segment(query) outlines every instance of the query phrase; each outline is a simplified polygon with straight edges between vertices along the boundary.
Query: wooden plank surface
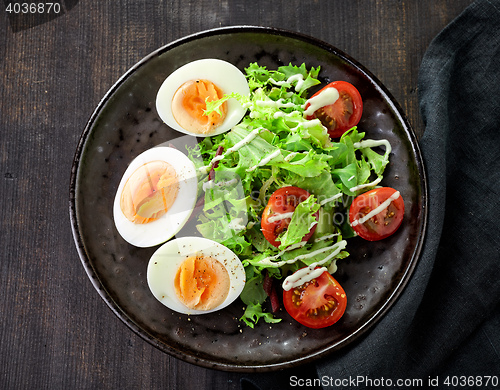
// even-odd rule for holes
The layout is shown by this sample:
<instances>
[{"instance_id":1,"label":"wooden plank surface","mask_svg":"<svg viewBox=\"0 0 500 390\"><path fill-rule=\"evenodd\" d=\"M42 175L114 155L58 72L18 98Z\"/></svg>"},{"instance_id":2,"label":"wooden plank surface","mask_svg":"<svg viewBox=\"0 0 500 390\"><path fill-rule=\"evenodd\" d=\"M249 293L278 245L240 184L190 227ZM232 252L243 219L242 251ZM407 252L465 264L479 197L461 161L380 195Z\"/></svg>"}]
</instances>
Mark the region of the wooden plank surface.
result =
<instances>
[{"instance_id":1,"label":"wooden plank surface","mask_svg":"<svg viewBox=\"0 0 500 390\"><path fill-rule=\"evenodd\" d=\"M26 21L0 7L0 196L0 273L2 326L0 330L0 388L55 389L238 389L242 374L213 371L182 362L159 351L131 332L108 308L96 292L84 271L77 254L70 229L68 206L70 169L77 143L87 120L103 95L125 71L153 50L183 36L215 27L237 25L257 25L277 27L308 34L332 44L355 58L375 74L399 102L419 137L424 133L418 107L417 75L422 57L433 37L473 1L467 0L343 0L327 1L279 0L272 2L262 0L108 1L65 1L62 15L46 21Z\"/></svg>"}]
</instances>

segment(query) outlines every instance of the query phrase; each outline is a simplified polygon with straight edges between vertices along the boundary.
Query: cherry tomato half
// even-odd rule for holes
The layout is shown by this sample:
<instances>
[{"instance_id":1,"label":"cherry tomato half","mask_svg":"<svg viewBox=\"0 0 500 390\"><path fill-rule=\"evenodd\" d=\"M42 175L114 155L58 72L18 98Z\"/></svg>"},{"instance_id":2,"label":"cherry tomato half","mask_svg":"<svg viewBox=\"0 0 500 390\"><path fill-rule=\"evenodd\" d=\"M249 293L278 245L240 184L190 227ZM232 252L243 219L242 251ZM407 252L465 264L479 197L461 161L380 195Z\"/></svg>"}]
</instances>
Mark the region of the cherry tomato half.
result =
<instances>
[{"instance_id":1,"label":"cherry tomato half","mask_svg":"<svg viewBox=\"0 0 500 390\"><path fill-rule=\"evenodd\" d=\"M284 306L290 316L300 323L311 328L323 328L334 324L342 317L345 311L347 303L346 295L343 289L337 281L326 271L317 278L284 292L283 295Z\"/></svg>"},{"instance_id":2,"label":"cherry tomato half","mask_svg":"<svg viewBox=\"0 0 500 390\"><path fill-rule=\"evenodd\" d=\"M355 198L350 207L349 214L349 219L352 227L359 236L370 241L375 241L383 239L391 235L398 229L402 222L404 214L404 202L402 196L395 189L388 187L383 187L374 189L362 194Z\"/></svg>"},{"instance_id":3,"label":"cherry tomato half","mask_svg":"<svg viewBox=\"0 0 500 390\"><path fill-rule=\"evenodd\" d=\"M261 227L262 232L267 241L277 248L281 243L275 239L287 228L291 221L291 218L280 218L280 214L284 214L293 212L299 203L303 202L310 196L309 192L301 188L293 186L287 186L276 190L271 196L262 214ZM307 241L312 235L316 228L315 224L311 229L309 233L304 236L302 240ZM317 220L319 216L318 212L315 215Z\"/></svg>"},{"instance_id":4,"label":"cherry tomato half","mask_svg":"<svg viewBox=\"0 0 500 390\"><path fill-rule=\"evenodd\" d=\"M327 88L336 88L339 93L339 97L334 103L322 107L316 110L312 115L306 116L306 119L311 119L318 118L327 129L331 138L339 138L345 132L358 124L361 118L363 109L363 104L361 96L358 90L350 83L343 81L336 81L330 83L312 96L312 98L318 95ZM309 107L310 103L306 103L305 110Z\"/></svg>"}]
</instances>

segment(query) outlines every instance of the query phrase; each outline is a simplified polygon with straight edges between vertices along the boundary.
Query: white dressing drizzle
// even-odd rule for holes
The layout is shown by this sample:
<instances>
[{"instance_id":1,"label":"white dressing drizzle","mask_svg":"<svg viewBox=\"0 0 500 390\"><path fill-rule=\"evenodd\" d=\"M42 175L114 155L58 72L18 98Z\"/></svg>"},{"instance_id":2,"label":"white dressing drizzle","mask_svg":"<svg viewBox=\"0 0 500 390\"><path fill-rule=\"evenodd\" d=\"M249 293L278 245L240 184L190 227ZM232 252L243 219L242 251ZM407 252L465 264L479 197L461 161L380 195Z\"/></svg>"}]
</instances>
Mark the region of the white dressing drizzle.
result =
<instances>
[{"instance_id":1,"label":"white dressing drizzle","mask_svg":"<svg viewBox=\"0 0 500 390\"><path fill-rule=\"evenodd\" d=\"M276 214L268 218L268 222L270 222L270 223L283 220L283 219L292 218L294 212L288 212L286 213Z\"/></svg>"},{"instance_id":2,"label":"white dressing drizzle","mask_svg":"<svg viewBox=\"0 0 500 390\"><path fill-rule=\"evenodd\" d=\"M200 167L199 170L203 172L208 172L213 164L218 161L223 159L227 155L233 152L238 150L242 147L248 144L258 135L260 131L265 128L260 127L253 130L245 137L240 141L230 148L224 153L220 155L214 157L207 166Z\"/></svg>"},{"instance_id":3,"label":"white dressing drizzle","mask_svg":"<svg viewBox=\"0 0 500 390\"><path fill-rule=\"evenodd\" d=\"M305 111L304 112L304 116L308 116L313 114L317 110L322 107L335 103L339 96L339 91L335 88L331 87L325 89L317 95L307 100L304 106ZM311 105L306 109L308 103Z\"/></svg>"},{"instance_id":4,"label":"white dressing drizzle","mask_svg":"<svg viewBox=\"0 0 500 390\"><path fill-rule=\"evenodd\" d=\"M289 162L291 160L298 154L300 153L297 152L292 152L284 158L285 163L286 162Z\"/></svg>"},{"instance_id":5,"label":"white dressing drizzle","mask_svg":"<svg viewBox=\"0 0 500 390\"><path fill-rule=\"evenodd\" d=\"M304 80L302 74L297 74L289 77L287 80L288 83L293 83L291 82L297 81L297 83L295 87L295 91L298 92L301 88L303 86Z\"/></svg>"},{"instance_id":6,"label":"white dressing drizzle","mask_svg":"<svg viewBox=\"0 0 500 390\"><path fill-rule=\"evenodd\" d=\"M385 146L385 154L387 154L391 153L392 149L390 142L386 139L376 140L370 139L366 139L368 140L363 140L359 142L354 143L353 146L358 149L363 148L382 146Z\"/></svg>"},{"instance_id":7,"label":"white dressing drizzle","mask_svg":"<svg viewBox=\"0 0 500 390\"><path fill-rule=\"evenodd\" d=\"M329 198L327 198L319 202L321 204L319 205L323 205L339 198L342 197L343 193L339 193Z\"/></svg>"},{"instance_id":8,"label":"white dressing drizzle","mask_svg":"<svg viewBox=\"0 0 500 390\"><path fill-rule=\"evenodd\" d=\"M287 83L287 81L285 80L279 81L275 80L271 77L267 80L270 82L275 85L280 86L281 86Z\"/></svg>"},{"instance_id":9,"label":"white dressing drizzle","mask_svg":"<svg viewBox=\"0 0 500 390\"><path fill-rule=\"evenodd\" d=\"M269 263L269 260L274 260L280 257L285 253L302 247L306 245L308 241L301 241L301 242L294 244L293 244L281 251L275 255L266 258L259 261L259 264L262 264L263 262L267 262L267 264L275 264L273 263ZM321 237L315 239L314 242L318 242L323 241L330 239L339 235L339 233L332 233L334 234L325 235Z\"/></svg>"},{"instance_id":10,"label":"white dressing drizzle","mask_svg":"<svg viewBox=\"0 0 500 390\"><path fill-rule=\"evenodd\" d=\"M380 177L371 182L352 187L349 189L351 192L355 192L361 189L368 187L375 186L380 183L380 181L383 179Z\"/></svg>"},{"instance_id":11,"label":"white dressing drizzle","mask_svg":"<svg viewBox=\"0 0 500 390\"><path fill-rule=\"evenodd\" d=\"M295 104L291 102L285 103L283 98L281 98L276 101L269 99L271 100L259 100L255 102L255 105L262 107L286 108L294 107L296 106Z\"/></svg>"},{"instance_id":12,"label":"white dressing drizzle","mask_svg":"<svg viewBox=\"0 0 500 390\"><path fill-rule=\"evenodd\" d=\"M324 272L329 270L325 267L317 268L306 267L297 271L293 274L286 278L283 284L283 290L287 291L295 287L299 286L320 276Z\"/></svg>"},{"instance_id":13,"label":"white dressing drizzle","mask_svg":"<svg viewBox=\"0 0 500 390\"><path fill-rule=\"evenodd\" d=\"M231 220L228 225L229 229L236 230L243 230L247 228L247 226L243 225L243 218L235 218Z\"/></svg>"},{"instance_id":14,"label":"white dressing drizzle","mask_svg":"<svg viewBox=\"0 0 500 390\"><path fill-rule=\"evenodd\" d=\"M213 180L210 180L204 183L203 184L203 190L205 193L208 189L212 189L216 187L223 187L232 185L238 183L238 181L236 178L228 181L223 181L215 183Z\"/></svg>"},{"instance_id":15,"label":"white dressing drizzle","mask_svg":"<svg viewBox=\"0 0 500 390\"><path fill-rule=\"evenodd\" d=\"M295 87L296 92L300 90L304 82L304 80L302 74L291 75L287 80L279 81L277 81L270 77L268 81L277 86L281 86L285 84L290 84L296 81L297 83Z\"/></svg>"},{"instance_id":16,"label":"white dressing drizzle","mask_svg":"<svg viewBox=\"0 0 500 390\"><path fill-rule=\"evenodd\" d=\"M280 267L286 264L292 264L297 261L313 257L317 255L328 251L335 248L334 252L321 261L313 264L321 265L328 261L333 257L337 255L346 246L346 242L347 241L343 240L331 246L325 247L309 253L297 256L292 259L275 262L270 261L281 257L286 251L293 250L290 249L293 245L273 256L268 257L263 259L258 262L258 265L266 265ZM302 242L294 245L296 246L292 249L295 249L299 248L305 245L305 241L303 244Z\"/></svg>"},{"instance_id":17,"label":"white dressing drizzle","mask_svg":"<svg viewBox=\"0 0 500 390\"><path fill-rule=\"evenodd\" d=\"M269 163L271 160L280 155L281 151L282 150L278 149L272 153L258 162L257 164L247 169L246 168L246 172L251 172L255 170L257 168L261 166L263 166Z\"/></svg>"},{"instance_id":18,"label":"white dressing drizzle","mask_svg":"<svg viewBox=\"0 0 500 390\"><path fill-rule=\"evenodd\" d=\"M316 118L309 120L302 123L301 124L304 128L308 128L313 127L320 125L320 126L324 127L320 120Z\"/></svg>"},{"instance_id":19,"label":"white dressing drizzle","mask_svg":"<svg viewBox=\"0 0 500 390\"><path fill-rule=\"evenodd\" d=\"M324 241L330 239L334 237L339 236L339 233L331 233L333 234L325 235L315 239L314 241L317 242Z\"/></svg>"},{"instance_id":20,"label":"white dressing drizzle","mask_svg":"<svg viewBox=\"0 0 500 390\"><path fill-rule=\"evenodd\" d=\"M277 264L275 265L280 266L281 263L275 263L271 261L279 258L285 253L292 250L300 248L306 245L307 241L303 241L296 244L294 244L282 250L275 255L267 257L259 261L259 264L264 265L272 265ZM284 265L287 262L283 262Z\"/></svg>"},{"instance_id":21,"label":"white dressing drizzle","mask_svg":"<svg viewBox=\"0 0 500 390\"><path fill-rule=\"evenodd\" d=\"M327 256L322 260L311 264L307 267L301 269L297 271L293 274L287 277L284 281L282 286L283 290L287 291L291 289L299 286L321 275L325 271L329 271L324 267L320 268L321 272L319 274L319 270L315 270L316 267L321 266L330 260L334 257L343 249L345 249L347 243L344 239L331 247L327 247L327 249L335 249L331 254ZM311 257L317 254L321 250L319 250L306 255L298 256L293 260L298 259L300 260L307 257Z\"/></svg>"},{"instance_id":22,"label":"white dressing drizzle","mask_svg":"<svg viewBox=\"0 0 500 390\"><path fill-rule=\"evenodd\" d=\"M386 209L394 200L398 199L400 195L400 191L395 191L392 195L378 206L378 207L374 209L363 217L355 220L350 224L353 228L359 224L363 224L371 218L377 215Z\"/></svg>"},{"instance_id":23,"label":"white dressing drizzle","mask_svg":"<svg viewBox=\"0 0 500 390\"><path fill-rule=\"evenodd\" d=\"M273 118L276 119L282 117L293 117L298 114L300 114L300 112L298 111L293 111L289 113L286 113L282 111L278 111L273 114Z\"/></svg>"}]
</instances>

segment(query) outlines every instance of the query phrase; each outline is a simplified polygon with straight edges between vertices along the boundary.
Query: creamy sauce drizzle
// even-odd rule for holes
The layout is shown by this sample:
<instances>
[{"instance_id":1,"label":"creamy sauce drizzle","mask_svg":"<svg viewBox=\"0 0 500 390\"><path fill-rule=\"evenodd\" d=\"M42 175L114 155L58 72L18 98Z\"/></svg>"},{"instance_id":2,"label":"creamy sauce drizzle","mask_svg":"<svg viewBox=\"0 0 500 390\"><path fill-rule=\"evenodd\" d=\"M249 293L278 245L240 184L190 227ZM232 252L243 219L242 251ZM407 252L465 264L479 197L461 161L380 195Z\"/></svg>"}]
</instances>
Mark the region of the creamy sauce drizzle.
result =
<instances>
[{"instance_id":1,"label":"creamy sauce drizzle","mask_svg":"<svg viewBox=\"0 0 500 390\"><path fill-rule=\"evenodd\" d=\"M205 192L210 189L212 189L216 187L223 187L232 185L238 183L238 180L236 179L232 179L228 181L223 181L216 183L212 180L206 181L208 182L203 183L203 187L202 187Z\"/></svg>"},{"instance_id":2,"label":"creamy sauce drizzle","mask_svg":"<svg viewBox=\"0 0 500 390\"><path fill-rule=\"evenodd\" d=\"M291 245L278 253L275 255L266 258L259 261L259 264L263 264L263 262L269 264L279 264L277 263L272 263L268 261L270 260L274 260L280 257L285 253L302 247L306 245L308 241L302 241L298 243ZM339 235L339 233L332 233L334 234L325 235L321 237L315 239L314 242L318 242L323 241L330 239Z\"/></svg>"},{"instance_id":3,"label":"creamy sauce drizzle","mask_svg":"<svg viewBox=\"0 0 500 390\"><path fill-rule=\"evenodd\" d=\"M358 149L363 148L375 147L380 146L385 146L386 152L385 150L385 154L387 154L391 153L392 149L390 142L386 139L376 140L370 139L366 139L368 140L363 140L359 142L354 143L353 146Z\"/></svg>"},{"instance_id":4,"label":"creamy sauce drizzle","mask_svg":"<svg viewBox=\"0 0 500 390\"><path fill-rule=\"evenodd\" d=\"M277 262L270 261L280 257L287 251L299 248L305 245L306 242L302 242L293 245L273 256L268 257L263 259L259 261L258 265L266 265L280 267L286 264L292 264L297 261L313 257L317 255L328 251L335 248L335 251L320 262L314 263L314 264L319 265L323 264L339 253L341 249L344 249L347 241L343 240L331 246L325 247L309 253L301 255L289 260L285 260Z\"/></svg>"},{"instance_id":5,"label":"creamy sauce drizzle","mask_svg":"<svg viewBox=\"0 0 500 390\"><path fill-rule=\"evenodd\" d=\"M291 102L285 103L283 98L281 98L276 101L272 100L259 100L255 102L255 105L262 107L285 108L288 108L297 106L295 104Z\"/></svg>"},{"instance_id":6,"label":"creamy sauce drizzle","mask_svg":"<svg viewBox=\"0 0 500 390\"><path fill-rule=\"evenodd\" d=\"M247 169L246 172L251 172L255 170L257 168L261 166L263 166L269 163L271 160L280 155L281 151L282 150L278 149L272 153L268 156L261 160L255 165Z\"/></svg>"},{"instance_id":7,"label":"creamy sauce drizzle","mask_svg":"<svg viewBox=\"0 0 500 390\"><path fill-rule=\"evenodd\" d=\"M288 83L293 83L291 82L297 81L297 83L295 87L295 91L297 92L302 88L304 81L302 74L295 74L297 75L290 76L287 80Z\"/></svg>"},{"instance_id":8,"label":"creamy sauce drizzle","mask_svg":"<svg viewBox=\"0 0 500 390\"><path fill-rule=\"evenodd\" d=\"M326 88L321 92L317 95L307 100L304 106L305 111L304 112L304 116L308 116L313 114L317 110L322 107L335 103L339 96L339 91L335 88ZM308 103L310 104L306 110L305 108Z\"/></svg>"},{"instance_id":9,"label":"creamy sauce drizzle","mask_svg":"<svg viewBox=\"0 0 500 390\"><path fill-rule=\"evenodd\" d=\"M298 154L300 153L298 152L292 152L284 158L285 163L286 162L289 162L291 160Z\"/></svg>"},{"instance_id":10,"label":"creamy sauce drizzle","mask_svg":"<svg viewBox=\"0 0 500 390\"><path fill-rule=\"evenodd\" d=\"M204 166L198 169L205 173L209 171L211 167L214 163L223 159L227 155L233 152L238 150L242 147L248 144L258 135L260 131L265 129L261 127L251 131L247 136L230 148L224 153L220 155L214 157L207 166Z\"/></svg>"},{"instance_id":11,"label":"creamy sauce drizzle","mask_svg":"<svg viewBox=\"0 0 500 390\"><path fill-rule=\"evenodd\" d=\"M283 290L287 291L291 289L299 286L317 277L328 269L324 267L320 268L322 272L318 274L315 272L315 268L324 264L330 260L334 257L343 249L345 249L347 243L344 239L334 245L311 253L307 255L297 256L294 260L312 257L317 254L325 251L325 249L331 249L336 248L333 252L322 260L311 264L309 266L299 270L285 279L282 286Z\"/></svg>"},{"instance_id":12,"label":"creamy sauce drizzle","mask_svg":"<svg viewBox=\"0 0 500 390\"><path fill-rule=\"evenodd\" d=\"M291 117L301 113L298 111L293 111L289 113L286 113L282 111L278 111L273 114L273 118L276 119L282 117Z\"/></svg>"},{"instance_id":13,"label":"creamy sauce drizzle","mask_svg":"<svg viewBox=\"0 0 500 390\"><path fill-rule=\"evenodd\" d=\"M296 81L297 83L295 87L296 92L300 90L304 82L303 76L300 74L290 76L287 80L279 81L277 81L272 78L269 78L268 81L275 85L280 86L287 84L290 84Z\"/></svg>"},{"instance_id":14,"label":"creamy sauce drizzle","mask_svg":"<svg viewBox=\"0 0 500 390\"><path fill-rule=\"evenodd\" d=\"M288 212L286 213L276 214L268 218L268 222L272 223L273 222L280 221L284 219L292 218L294 212Z\"/></svg>"},{"instance_id":15,"label":"creamy sauce drizzle","mask_svg":"<svg viewBox=\"0 0 500 390\"><path fill-rule=\"evenodd\" d=\"M299 286L320 276L324 272L329 270L325 267L317 268L306 267L297 271L293 274L286 278L283 284L283 290L287 291L295 287Z\"/></svg>"},{"instance_id":16,"label":"creamy sauce drizzle","mask_svg":"<svg viewBox=\"0 0 500 390\"><path fill-rule=\"evenodd\" d=\"M382 178L380 177L371 182L352 187L349 189L351 192L355 192L361 189L368 187L375 186L381 182Z\"/></svg>"},{"instance_id":17,"label":"creamy sauce drizzle","mask_svg":"<svg viewBox=\"0 0 500 390\"><path fill-rule=\"evenodd\" d=\"M243 218L234 218L229 222L228 227L233 230L242 230L246 229L246 226L242 224L243 222Z\"/></svg>"},{"instance_id":18,"label":"creamy sauce drizzle","mask_svg":"<svg viewBox=\"0 0 500 390\"><path fill-rule=\"evenodd\" d=\"M327 240L340 235L338 234L340 233L331 233L333 234L325 235L315 239L314 242L318 242Z\"/></svg>"},{"instance_id":19,"label":"creamy sauce drizzle","mask_svg":"<svg viewBox=\"0 0 500 390\"><path fill-rule=\"evenodd\" d=\"M343 193L339 193L329 198L327 198L319 202L321 204L319 205L323 205L339 198L342 197Z\"/></svg>"},{"instance_id":20,"label":"creamy sauce drizzle","mask_svg":"<svg viewBox=\"0 0 500 390\"><path fill-rule=\"evenodd\" d=\"M312 119L305 122L301 123L304 128L308 128L313 127L320 125L323 127L324 127L320 120L316 118L314 119Z\"/></svg>"},{"instance_id":21,"label":"creamy sauce drizzle","mask_svg":"<svg viewBox=\"0 0 500 390\"><path fill-rule=\"evenodd\" d=\"M275 85L280 86L281 86L287 83L287 81L285 80L279 81L275 80L271 77L267 80L270 82Z\"/></svg>"},{"instance_id":22,"label":"creamy sauce drizzle","mask_svg":"<svg viewBox=\"0 0 500 390\"><path fill-rule=\"evenodd\" d=\"M398 199L400 195L400 191L395 191L392 195L377 207L363 217L358 219L354 220L351 225L353 227L357 226L358 224L362 224L369 220L371 218L377 215L386 209L394 200Z\"/></svg>"}]
</instances>

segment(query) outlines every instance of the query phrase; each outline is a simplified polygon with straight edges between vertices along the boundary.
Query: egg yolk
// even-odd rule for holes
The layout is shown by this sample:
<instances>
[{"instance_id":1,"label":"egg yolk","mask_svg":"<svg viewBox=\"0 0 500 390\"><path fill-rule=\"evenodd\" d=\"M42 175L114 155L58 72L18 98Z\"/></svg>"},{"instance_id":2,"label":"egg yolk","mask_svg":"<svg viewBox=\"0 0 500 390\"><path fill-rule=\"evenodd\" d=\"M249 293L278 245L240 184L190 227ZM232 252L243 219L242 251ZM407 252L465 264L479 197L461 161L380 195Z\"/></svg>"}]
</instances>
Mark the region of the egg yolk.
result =
<instances>
[{"instance_id":1,"label":"egg yolk","mask_svg":"<svg viewBox=\"0 0 500 390\"><path fill-rule=\"evenodd\" d=\"M210 310L214 309L223 303L229 292L230 284L230 280L228 272L224 266L217 260L209 256L192 256L184 260L177 272L174 281L174 285L176 294L181 302L190 309L203 310Z\"/></svg>"},{"instance_id":2,"label":"egg yolk","mask_svg":"<svg viewBox=\"0 0 500 390\"><path fill-rule=\"evenodd\" d=\"M225 101L219 108L219 113L214 111L205 116L204 110L206 110L206 101L214 101L223 98L223 93L213 82L206 80L191 80L181 85L174 95L172 101L172 113L175 119L181 127L190 132L200 134L205 134L210 133L224 121L227 109Z\"/></svg>"},{"instance_id":3,"label":"egg yolk","mask_svg":"<svg viewBox=\"0 0 500 390\"><path fill-rule=\"evenodd\" d=\"M123 213L127 219L135 223L140 224L148 223L157 219L163 215L170 209L176 198L179 190L179 185L175 169L168 163L164 161L153 161L145 164L138 168L128 179L123 189L120 200L120 206Z\"/></svg>"}]
</instances>

